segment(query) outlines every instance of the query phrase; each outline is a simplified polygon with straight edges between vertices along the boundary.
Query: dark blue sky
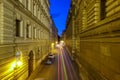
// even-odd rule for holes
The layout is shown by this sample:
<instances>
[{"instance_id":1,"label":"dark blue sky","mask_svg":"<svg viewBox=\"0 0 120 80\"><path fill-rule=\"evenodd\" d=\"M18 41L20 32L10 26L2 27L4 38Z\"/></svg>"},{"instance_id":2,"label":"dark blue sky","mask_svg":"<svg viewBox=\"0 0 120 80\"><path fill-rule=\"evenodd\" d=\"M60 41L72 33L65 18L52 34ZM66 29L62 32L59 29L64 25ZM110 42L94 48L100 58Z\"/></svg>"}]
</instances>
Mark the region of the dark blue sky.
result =
<instances>
[{"instance_id":1,"label":"dark blue sky","mask_svg":"<svg viewBox=\"0 0 120 80\"><path fill-rule=\"evenodd\" d=\"M66 25L66 21L68 13L70 6L71 0L50 0L50 13L53 19L58 30L58 34L61 35L63 30L65 30Z\"/></svg>"}]
</instances>

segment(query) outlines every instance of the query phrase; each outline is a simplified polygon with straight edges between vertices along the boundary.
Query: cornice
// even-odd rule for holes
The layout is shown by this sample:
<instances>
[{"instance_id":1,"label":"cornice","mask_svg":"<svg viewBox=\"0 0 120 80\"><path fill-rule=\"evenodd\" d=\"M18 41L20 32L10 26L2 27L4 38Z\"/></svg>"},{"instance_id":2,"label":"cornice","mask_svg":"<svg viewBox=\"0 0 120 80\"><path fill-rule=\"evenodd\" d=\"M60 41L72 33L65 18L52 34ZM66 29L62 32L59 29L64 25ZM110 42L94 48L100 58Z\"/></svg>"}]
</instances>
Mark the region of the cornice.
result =
<instances>
[{"instance_id":1,"label":"cornice","mask_svg":"<svg viewBox=\"0 0 120 80\"><path fill-rule=\"evenodd\" d=\"M0 48L3 47L10 47L17 46L15 44L11 43L9 44L0 44Z\"/></svg>"},{"instance_id":2,"label":"cornice","mask_svg":"<svg viewBox=\"0 0 120 80\"><path fill-rule=\"evenodd\" d=\"M47 18L47 20L51 19L49 17L43 8L43 6L42 6L40 1L38 0L38 3L42 11L45 15ZM47 6L47 8L48 8L48 7ZM50 22L50 21L49 20L49 22Z\"/></svg>"},{"instance_id":3,"label":"cornice","mask_svg":"<svg viewBox=\"0 0 120 80\"><path fill-rule=\"evenodd\" d=\"M49 8L50 3L49 0L44 0L46 1L45 2L48 8ZM49 2L47 4L47 1Z\"/></svg>"}]
</instances>

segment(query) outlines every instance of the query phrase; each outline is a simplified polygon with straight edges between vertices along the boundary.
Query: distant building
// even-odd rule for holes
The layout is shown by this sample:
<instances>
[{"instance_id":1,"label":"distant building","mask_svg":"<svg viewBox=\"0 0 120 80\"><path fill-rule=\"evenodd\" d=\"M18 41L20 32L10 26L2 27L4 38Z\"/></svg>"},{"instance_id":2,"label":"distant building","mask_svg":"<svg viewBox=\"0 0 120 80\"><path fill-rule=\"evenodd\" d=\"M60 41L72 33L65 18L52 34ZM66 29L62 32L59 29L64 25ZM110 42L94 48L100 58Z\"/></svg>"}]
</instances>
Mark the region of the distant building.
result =
<instances>
[{"instance_id":1,"label":"distant building","mask_svg":"<svg viewBox=\"0 0 120 80\"><path fill-rule=\"evenodd\" d=\"M49 13L49 1L47 0L0 0L0 80L26 80L37 67L40 63L42 59L46 56L49 51L50 45L50 23L51 19Z\"/></svg>"},{"instance_id":2,"label":"distant building","mask_svg":"<svg viewBox=\"0 0 120 80\"><path fill-rule=\"evenodd\" d=\"M52 18L51 19L51 31L52 35L51 33L51 39L52 43L58 42L58 30Z\"/></svg>"},{"instance_id":3,"label":"distant building","mask_svg":"<svg viewBox=\"0 0 120 80\"><path fill-rule=\"evenodd\" d=\"M64 39L65 37L66 44L70 52L70 55L73 60L74 60L78 63L80 76L81 76L83 80L119 80L120 78L120 54L120 30L120 1L118 0L112 1L114 0L72 0L71 9L70 9L68 17L66 30L64 34L65 35Z\"/></svg>"}]
</instances>

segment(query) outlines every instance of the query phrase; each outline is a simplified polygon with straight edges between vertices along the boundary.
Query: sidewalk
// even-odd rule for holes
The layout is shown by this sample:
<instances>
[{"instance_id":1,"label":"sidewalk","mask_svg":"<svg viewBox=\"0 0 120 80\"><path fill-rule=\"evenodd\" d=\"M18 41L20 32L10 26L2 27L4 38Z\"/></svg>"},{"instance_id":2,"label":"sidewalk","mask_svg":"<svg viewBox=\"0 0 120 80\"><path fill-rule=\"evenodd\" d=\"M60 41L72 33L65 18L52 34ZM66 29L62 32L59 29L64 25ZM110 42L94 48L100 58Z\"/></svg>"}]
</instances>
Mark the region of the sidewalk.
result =
<instances>
[{"instance_id":1,"label":"sidewalk","mask_svg":"<svg viewBox=\"0 0 120 80\"><path fill-rule=\"evenodd\" d=\"M37 74L43 67L43 65L41 63L40 65L36 67L36 68L32 73L27 80L34 80L34 78Z\"/></svg>"}]
</instances>

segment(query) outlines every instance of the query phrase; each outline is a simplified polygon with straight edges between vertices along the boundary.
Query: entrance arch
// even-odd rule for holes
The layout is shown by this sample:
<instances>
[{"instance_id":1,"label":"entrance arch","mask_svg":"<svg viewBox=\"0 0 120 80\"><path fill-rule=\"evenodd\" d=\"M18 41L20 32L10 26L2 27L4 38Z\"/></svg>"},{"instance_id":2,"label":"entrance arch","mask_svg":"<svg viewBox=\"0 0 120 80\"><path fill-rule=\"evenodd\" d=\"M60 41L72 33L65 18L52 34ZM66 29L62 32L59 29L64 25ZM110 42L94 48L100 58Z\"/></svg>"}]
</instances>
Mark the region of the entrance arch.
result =
<instances>
[{"instance_id":1,"label":"entrance arch","mask_svg":"<svg viewBox=\"0 0 120 80\"><path fill-rule=\"evenodd\" d=\"M33 70L33 58L34 56L33 51L30 51L29 55L28 66L28 76L30 76Z\"/></svg>"}]
</instances>

